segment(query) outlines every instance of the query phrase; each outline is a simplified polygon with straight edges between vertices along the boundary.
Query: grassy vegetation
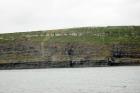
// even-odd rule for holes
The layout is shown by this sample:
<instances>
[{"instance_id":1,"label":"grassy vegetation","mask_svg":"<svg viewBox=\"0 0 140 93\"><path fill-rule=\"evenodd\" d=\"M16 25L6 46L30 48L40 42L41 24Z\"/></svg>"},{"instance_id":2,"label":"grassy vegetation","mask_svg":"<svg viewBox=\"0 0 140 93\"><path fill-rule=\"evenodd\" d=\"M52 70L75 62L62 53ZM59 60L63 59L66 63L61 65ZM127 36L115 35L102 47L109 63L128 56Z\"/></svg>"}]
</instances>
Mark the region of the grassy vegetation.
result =
<instances>
[{"instance_id":1,"label":"grassy vegetation","mask_svg":"<svg viewBox=\"0 0 140 93\"><path fill-rule=\"evenodd\" d=\"M88 42L92 43L93 42L97 42L102 43L102 42L106 43L119 42L129 42L131 40L133 42L139 43L140 37L140 27L138 26L121 26L115 27L115 26L113 27L83 27L79 28L61 29L56 30L40 31L28 32L14 33L4 34L0 34L0 42L2 43L6 42L10 42L16 39L25 38L27 38L31 40L32 41L40 42L45 38L48 36L44 36L48 33L49 34L53 33L58 34L63 34L78 33L76 34L82 33L82 35L78 37L77 35L77 37L69 35L70 36L60 36L48 37L52 43L52 41L61 42Z\"/></svg>"}]
</instances>

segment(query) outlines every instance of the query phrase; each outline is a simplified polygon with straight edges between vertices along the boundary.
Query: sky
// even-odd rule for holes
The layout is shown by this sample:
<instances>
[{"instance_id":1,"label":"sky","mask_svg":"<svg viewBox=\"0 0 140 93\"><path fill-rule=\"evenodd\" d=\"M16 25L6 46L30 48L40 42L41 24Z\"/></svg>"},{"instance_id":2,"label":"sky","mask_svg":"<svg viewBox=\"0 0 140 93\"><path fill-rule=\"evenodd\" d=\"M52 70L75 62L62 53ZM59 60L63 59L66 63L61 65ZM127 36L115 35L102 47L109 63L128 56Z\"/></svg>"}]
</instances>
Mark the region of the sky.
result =
<instances>
[{"instance_id":1,"label":"sky","mask_svg":"<svg viewBox=\"0 0 140 93\"><path fill-rule=\"evenodd\" d=\"M131 25L140 25L140 0L0 0L0 33L22 32L30 31L45 30L54 29L67 28L76 27L97 26L102 26Z\"/></svg>"}]
</instances>

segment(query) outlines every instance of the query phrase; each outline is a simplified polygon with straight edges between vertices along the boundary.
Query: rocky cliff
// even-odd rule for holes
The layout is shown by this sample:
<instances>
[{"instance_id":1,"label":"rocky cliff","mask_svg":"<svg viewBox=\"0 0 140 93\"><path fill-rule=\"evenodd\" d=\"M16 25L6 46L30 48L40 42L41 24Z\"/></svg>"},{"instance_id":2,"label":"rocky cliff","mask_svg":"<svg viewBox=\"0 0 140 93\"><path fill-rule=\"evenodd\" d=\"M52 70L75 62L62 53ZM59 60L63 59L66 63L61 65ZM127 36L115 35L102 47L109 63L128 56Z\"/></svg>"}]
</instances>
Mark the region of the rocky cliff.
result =
<instances>
[{"instance_id":1,"label":"rocky cliff","mask_svg":"<svg viewBox=\"0 0 140 93\"><path fill-rule=\"evenodd\" d=\"M122 64L133 63L139 64L140 62L140 26L110 26L106 27L88 27L74 28L64 29L52 30L40 31L26 32L16 33L0 34L0 68L12 67L19 68L26 68L31 67L29 68L52 67L71 67L76 66L74 67L83 66L95 66L119 64L122 63Z\"/></svg>"}]
</instances>

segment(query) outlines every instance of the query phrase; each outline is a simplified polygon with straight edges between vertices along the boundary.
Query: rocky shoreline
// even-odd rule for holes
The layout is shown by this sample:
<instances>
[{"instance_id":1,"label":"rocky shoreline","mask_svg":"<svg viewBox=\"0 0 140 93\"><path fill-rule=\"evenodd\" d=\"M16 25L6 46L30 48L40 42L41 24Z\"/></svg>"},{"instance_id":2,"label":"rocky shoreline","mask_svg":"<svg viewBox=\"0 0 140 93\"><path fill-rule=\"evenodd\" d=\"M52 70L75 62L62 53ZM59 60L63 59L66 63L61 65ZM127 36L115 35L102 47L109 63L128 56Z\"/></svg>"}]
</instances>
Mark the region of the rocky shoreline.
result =
<instances>
[{"instance_id":1,"label":"rocky shoreline","mask_svg":"<svg viewBox=\"0 0 140 93\"><path fill-rule=\"evenodd\" d=\"M0 70L16 69L33 69L48 68L71 68L86 67L98 67L113 66L131 66L140 65L140 62L125 62L117 63L109 62L105 60L93 60L95 61L91 60L93 61L79 61L73 62L75 61L71 62L72 61L68 62L70 61L64 62L55 62L47 61L49 62L44 61L40 62L26 62L10 63L6 63L0 64Z\"/></svg>"}]
</instances>

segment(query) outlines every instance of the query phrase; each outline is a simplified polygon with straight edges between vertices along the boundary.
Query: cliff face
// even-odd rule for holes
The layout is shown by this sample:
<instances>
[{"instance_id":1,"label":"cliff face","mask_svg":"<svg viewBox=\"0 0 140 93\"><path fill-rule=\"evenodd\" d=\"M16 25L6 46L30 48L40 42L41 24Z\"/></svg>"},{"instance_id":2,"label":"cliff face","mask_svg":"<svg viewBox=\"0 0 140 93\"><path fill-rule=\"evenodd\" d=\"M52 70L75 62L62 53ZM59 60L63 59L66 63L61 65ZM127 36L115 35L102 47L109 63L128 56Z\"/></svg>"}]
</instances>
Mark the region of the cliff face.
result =
<instances>
[{"instance_id":1,"label":"cliff face","mask_svg":"<svg viewBox=\"0 0 140 93\"><path fill-rule=\"evenodd\" d=\"M45 31L27 32L17 33L1 34L0 37L0 64L9 63L24 63L33 62L33 64L36 62L50 62L56 64L61 64L61 62L85 62L90 61L95 62L104 60L108 61L111 60L118 60L112 62L127 62L123 60L131 60L131 62L140 62L140 26L120 26L112 27L114 26L110 27L91 27L75 28L65 29L53 30Z\"/></svg>"}]
</instances>

